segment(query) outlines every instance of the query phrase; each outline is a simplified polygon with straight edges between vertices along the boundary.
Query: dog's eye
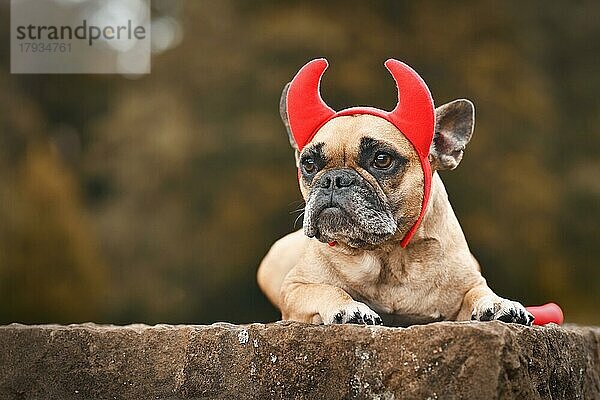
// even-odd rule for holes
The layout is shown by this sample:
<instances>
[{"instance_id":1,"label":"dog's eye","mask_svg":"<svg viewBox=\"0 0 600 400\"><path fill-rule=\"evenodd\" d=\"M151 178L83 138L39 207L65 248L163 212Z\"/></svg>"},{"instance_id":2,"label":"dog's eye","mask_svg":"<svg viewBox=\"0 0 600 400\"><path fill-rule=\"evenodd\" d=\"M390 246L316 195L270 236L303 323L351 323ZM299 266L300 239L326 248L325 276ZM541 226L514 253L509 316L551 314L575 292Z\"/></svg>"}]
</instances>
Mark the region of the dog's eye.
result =
<instances>
[{"instance_id":1,"label":"dog's eye","mask_svg":"<svg viewBox=\"0 0 600 400\"><path fill-rule=\"evenodd\" d=\"M304 169L307 174L311 174L316 171L317 167L316 168L315 160L312 158L308 157L303 159L301 163Z\"/></svg>"},{"instance_id":2,"label":"dog's eye","mask_svg":"<svg viewBox=\"0 0 600 400\"><path fill-rule=\"evenodd\" d=\"M382 170L387 169L392 165L393 159L391 155L387 153L383 152L378 152L375 156L372 163L373 167L377 168Z\"/></svg>"}]
</instances>

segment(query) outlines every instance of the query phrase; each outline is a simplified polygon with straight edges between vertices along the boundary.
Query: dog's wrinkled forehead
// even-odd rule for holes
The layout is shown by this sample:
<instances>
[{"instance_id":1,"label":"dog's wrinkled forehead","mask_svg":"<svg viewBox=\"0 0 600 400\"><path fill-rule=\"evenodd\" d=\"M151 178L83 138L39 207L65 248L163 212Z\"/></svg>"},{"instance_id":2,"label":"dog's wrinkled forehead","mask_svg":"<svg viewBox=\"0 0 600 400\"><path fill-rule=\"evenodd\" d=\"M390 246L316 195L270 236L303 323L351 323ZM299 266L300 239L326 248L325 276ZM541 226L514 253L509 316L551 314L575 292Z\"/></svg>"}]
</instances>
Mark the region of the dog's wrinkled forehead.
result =
<instances>
[{"instance_id":1,"label":"dog's wrinkled forehead","mask_svg":"<svg viewBox=\"0 0 600 400\"><path fill-rule=\"evenodd\" d=\"M393 124L382 118L368 114L334 117L321 127L311 141L303 151L310 151L315 145L319 145L323 153L327 158L331 166L353 165L361 150L361 144L365 144L365 138L370 138L394 148L404 157L418 161L419 157L409 141Z\"/></svg>"}]
</instances>

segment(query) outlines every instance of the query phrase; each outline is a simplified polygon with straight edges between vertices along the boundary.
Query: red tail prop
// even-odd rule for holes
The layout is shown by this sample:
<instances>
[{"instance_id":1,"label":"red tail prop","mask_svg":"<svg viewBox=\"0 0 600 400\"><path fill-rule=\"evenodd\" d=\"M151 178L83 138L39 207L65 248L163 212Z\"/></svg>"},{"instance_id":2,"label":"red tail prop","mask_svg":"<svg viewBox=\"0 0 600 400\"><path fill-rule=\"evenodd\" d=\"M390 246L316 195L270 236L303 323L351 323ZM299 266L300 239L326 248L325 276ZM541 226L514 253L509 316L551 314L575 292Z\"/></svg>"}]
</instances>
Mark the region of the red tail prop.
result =
<instances>
[{"instance_id":1,"label":"red tail prop","mask_svg":"<svg viewBox=\"0 0 600 400\"><path fill-rule=\"evenodd\" d=\"M539 306L531 306L526 308L535 318L533 324L542 326L549 323L562 324L564 319L563 313L561 309L557 304L553 303L549 303Z\"/></svg>"}]
</instances>

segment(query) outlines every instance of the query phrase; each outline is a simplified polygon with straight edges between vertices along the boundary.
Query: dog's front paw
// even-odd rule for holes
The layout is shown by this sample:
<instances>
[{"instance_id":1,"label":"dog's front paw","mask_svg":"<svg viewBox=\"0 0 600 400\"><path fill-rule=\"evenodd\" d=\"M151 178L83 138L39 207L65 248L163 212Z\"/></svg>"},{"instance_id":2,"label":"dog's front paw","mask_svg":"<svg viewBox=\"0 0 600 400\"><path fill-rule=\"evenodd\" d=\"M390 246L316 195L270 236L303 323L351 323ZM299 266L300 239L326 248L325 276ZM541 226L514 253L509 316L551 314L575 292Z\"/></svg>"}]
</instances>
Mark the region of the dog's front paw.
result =
<instances>
[{"instance_id":1,"label":"dog's front paw","mask_svg":"<svg viewBox=\"0 0 600 400\"><path fill-rule=\"evenodd\" d=\"M531 326L534 319L533 315L526 310L525 307L518 302L498 297L488 296L490 297L483 297L476 302L471 317L472 320L485 321L498 320L509 323L516 323L524 325Z\"/></svg>"},{"instance_id":2,"label":"dog's front paw","mask_svg":"<svg viewBox=\"0 0 600 400\"><path fill-rule=\"evenodd\" d=\"M383 325L383 322L380 316L372 310L366 305L360 302L354 301L338 309L326 318L324 318L324 324L344 324L348 323L353 324L378 325Z\"/></svg>"}]
</instances>

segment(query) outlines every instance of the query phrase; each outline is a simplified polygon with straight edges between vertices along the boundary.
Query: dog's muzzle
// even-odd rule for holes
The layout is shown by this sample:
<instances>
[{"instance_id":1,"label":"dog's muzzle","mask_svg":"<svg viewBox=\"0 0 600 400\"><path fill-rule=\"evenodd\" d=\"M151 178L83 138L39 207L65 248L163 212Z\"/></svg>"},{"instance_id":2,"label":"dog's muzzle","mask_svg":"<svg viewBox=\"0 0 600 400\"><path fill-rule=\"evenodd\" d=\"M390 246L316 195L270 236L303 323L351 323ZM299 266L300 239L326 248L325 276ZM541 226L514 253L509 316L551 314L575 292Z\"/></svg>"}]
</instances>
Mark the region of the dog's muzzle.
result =
<instances>
[{"instance_id":1,"label":"dog's muzzle","mask_svg":"<svg viewBox=\"0 0 600 400\"><path fill-rule=\"evenodd\" d=\"M336 168L324 172L313 182L311 192L307 202L304 223L305 234L310 237L314 237L323 242L329 242L339 240L349 243L355 243L376 244L395 232L397 226L390 212L370 184L353 169L349 168Z\"/></svg>"},{"instance_id":2,"label":"dog's muzzle","mask_svg":"<svg viewBox=\"0 0 600 400\"><path fill-rule=\"evenodd\" d=\"M314 200L311 204L312 213L317 220L324 218L338 217L343 218L349 218L353 215L352 205L353 201L358 197L359 188L359 184L362 179L358 173L354 170L349 168L343 168L339 169L332 169L324 172L313 184L313 188L311 193ZM362 191L361 197L373 200L373 194ZM339 226L339 221L333 220L332 222Z\"/></svg>"}]
</instances>

